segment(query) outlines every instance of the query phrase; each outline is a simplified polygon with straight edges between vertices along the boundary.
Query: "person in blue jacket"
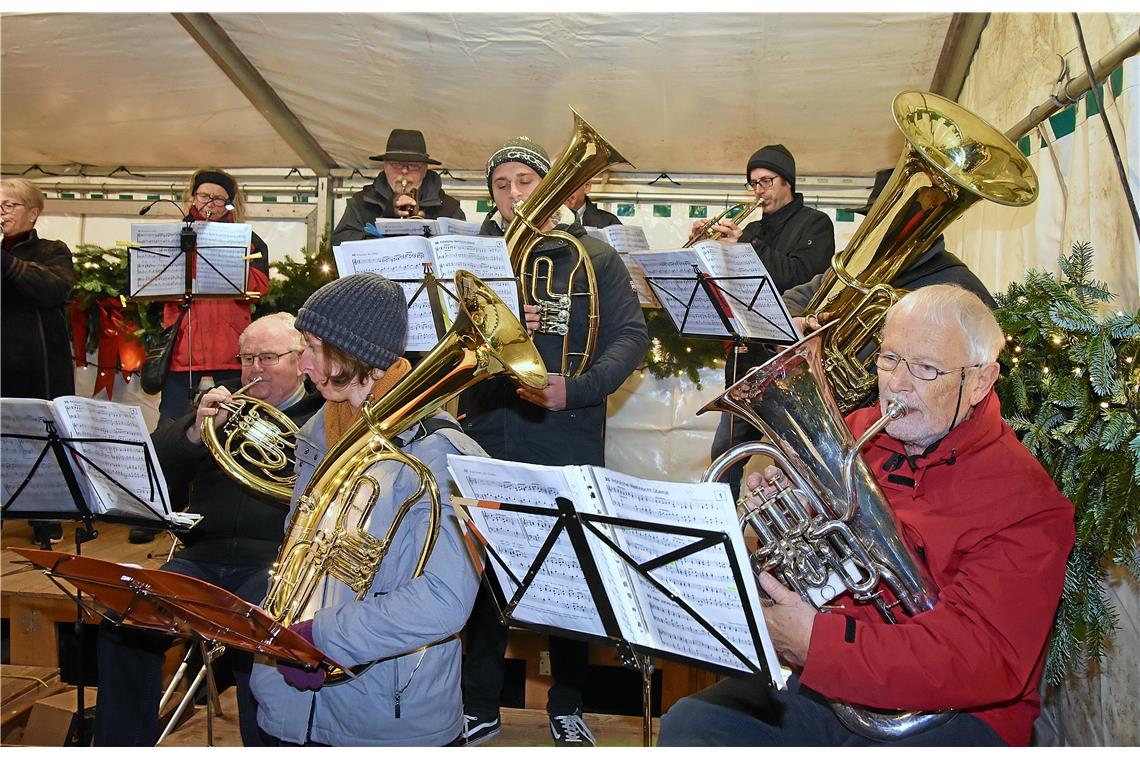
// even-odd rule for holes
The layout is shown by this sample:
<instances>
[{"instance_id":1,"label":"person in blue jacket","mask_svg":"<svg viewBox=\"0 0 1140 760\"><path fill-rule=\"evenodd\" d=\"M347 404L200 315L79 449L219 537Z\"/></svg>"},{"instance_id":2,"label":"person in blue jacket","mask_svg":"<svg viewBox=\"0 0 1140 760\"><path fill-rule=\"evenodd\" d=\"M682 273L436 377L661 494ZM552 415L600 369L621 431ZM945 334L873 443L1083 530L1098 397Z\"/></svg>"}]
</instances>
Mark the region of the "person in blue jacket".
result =
<instances>
[{"instance_id":1,"label":"person in blue jacket","mask_svg":"<svg viewBox=\"0 0 1140 760\"><path fill-rule=\"evenodd\" d=\"M326 670L309 671L283 663L255 665L250 683L259 706L258 725L283 745L376 746L442 746L459 739L464 725L460 690L461 646L458 636L472 608L479 580L447 501L453 487L445 465L448 453L484 454L444 412L411 426L392 441L407 454L421 461L435 476L444 508L437 541L421 575L412 578L429 524L429 501L421 496L399 525L386 556L363 598L331 576L319 585L294 628L336 662L347 666L374 663L355 679L326 684ZM378 401L411 370L403 356L407 326L407 304L401 287L378 274L364 273L336 280L317 290L299 311L296 325L307 341L299 364L327 402L298 433L296 449L298 479L293 499L294 511L319 462L360 417L363 404ZM375 502L366 524L370 534L383 539L401 503L420 486L416 474L404 464L385 460L371 465L367 474L375 480Z\"/></svg>"}]
</instances>

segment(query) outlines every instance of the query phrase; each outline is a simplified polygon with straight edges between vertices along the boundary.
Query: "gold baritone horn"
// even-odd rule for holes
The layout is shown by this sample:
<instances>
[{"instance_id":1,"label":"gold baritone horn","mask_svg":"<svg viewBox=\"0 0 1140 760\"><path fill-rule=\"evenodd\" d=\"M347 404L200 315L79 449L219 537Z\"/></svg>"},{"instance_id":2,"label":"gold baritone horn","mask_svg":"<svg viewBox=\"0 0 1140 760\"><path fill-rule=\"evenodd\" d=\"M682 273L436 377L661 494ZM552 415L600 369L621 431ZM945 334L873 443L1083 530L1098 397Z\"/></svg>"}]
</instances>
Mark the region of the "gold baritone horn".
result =
<instances>
[{"instance_id":1,"label":"gold baritone horn","mask_svg":"<svg viewBox=\"0 0 1140 760\"><path fill-rule=\"evenodd\" d=\"M1013 143L989 123L954 102L928 92L904 91L893 102L894 120L907 141L890 179L844 250L835 254L821 287L805 309L805 315L829 314L829 320L838 323L823 336L824 371L841 409L847 412L861 405L877 384L873 363L886 310L903 294L888 284L918 261L945 229L973 204L982 199L1014 208L1031 204L1039 194L1036 173Z\"/></svg>"},{"instance_id":2,"label":"gold baritone horn","mask_svg":"<svg viewBox=\"0 0 1140 760\"><path fill-rule=\"evenodd\" d=\"M435 477L424 464L392 443L396 436L434 413L461 391L496 375L509 374L518 384L539 390L547 385L547 370L525 327L514 313L485 283L469 272L460 269L453 280L461 309L450 331L416 367L374 404L365 404L361 416L319 462L292 514L284 542L272 569L264 609L285 627L312 618L321 606L320 593L330 579L349 587L360 601L366 595L405 516L425 494L430 504L429 524L411 578L421 575L434 547L440 524L440 494ZM383 538L372 534L368 528L373 508L382 495L370 468L388 460L410 468L420 482L417 489L399 505ZM348 674L337 671L329 674L332 683L343 681Z\"/></svg>"},{"instance_id":3,"label":"gold baritone horn","mask_svg":"<svg viewBox=\"0 0 1140 760\"><path fill-rule=\"evenodd\" d=\"M753 213L764 206L763 198L758 198L749 204L739 203L731 205L715 217L708 220L691 235L682 248L691 248L695 243L707 240L719 240L724 234L712 228L727 218L742 227Z\"/></svg>"},{"instance_id":4,"label":"gold baritone horn","mask_svg":"<svg viewBox=\"0 0 1140 760\"><path fill-rule=\"evenodd\" d=\"M504 235L514 272L520 277L524 302L538 306L540 322L537 332L563 335L563 346L560 373L575 378L587 369L593 357L599 325L598 290L593 266L586 248L570 233L557 229L545 234L540 230L561 208L572 193L605 168L620 163L630 164L572 108L574 127L569 144L528 198L515 208L515 214ZM554 292L554 262L550 256L533 255L536 248L547 239L561 239L577 253L565 290ZM584 345L576 351L571 347L569 326L572 308L588 309L588 329Z\"/></svg>"}]
</instances>

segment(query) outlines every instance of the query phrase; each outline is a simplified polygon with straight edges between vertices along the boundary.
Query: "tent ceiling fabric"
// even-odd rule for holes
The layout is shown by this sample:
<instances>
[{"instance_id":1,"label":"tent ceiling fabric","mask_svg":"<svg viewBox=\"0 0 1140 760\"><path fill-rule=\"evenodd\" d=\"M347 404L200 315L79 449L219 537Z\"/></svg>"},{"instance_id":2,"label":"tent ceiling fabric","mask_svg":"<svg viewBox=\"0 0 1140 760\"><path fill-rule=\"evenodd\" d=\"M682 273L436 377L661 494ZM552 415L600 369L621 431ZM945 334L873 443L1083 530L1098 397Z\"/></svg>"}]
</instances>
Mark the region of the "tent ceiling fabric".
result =
<instances>
[{"instance_id":1,"label":"tent ceiling fabric","mask_svg":"<svg viewBox=\"0 0 1140 760\"><path fill-rule=\"evenodd\" d=\"M557 153L569 137L572 105L642 172L738 173L750 152L768 142L783 142L796 154L799 175L865 176L896 160L901 141L890 115L891 100L900 90L929 88L952 15L946 14L216 14L214 18L316 140L341 166L376 171L366 157L383 151L386 135L394 126L423 129L432 155L454 169L480 169L492 148L522 132ZM167 14L59 14L3 17L2 57L3 161L8 166L33 163L184 167L210 163L233 168L299 165L297 155L177 23Z\"/></svg>"}]
</instances>

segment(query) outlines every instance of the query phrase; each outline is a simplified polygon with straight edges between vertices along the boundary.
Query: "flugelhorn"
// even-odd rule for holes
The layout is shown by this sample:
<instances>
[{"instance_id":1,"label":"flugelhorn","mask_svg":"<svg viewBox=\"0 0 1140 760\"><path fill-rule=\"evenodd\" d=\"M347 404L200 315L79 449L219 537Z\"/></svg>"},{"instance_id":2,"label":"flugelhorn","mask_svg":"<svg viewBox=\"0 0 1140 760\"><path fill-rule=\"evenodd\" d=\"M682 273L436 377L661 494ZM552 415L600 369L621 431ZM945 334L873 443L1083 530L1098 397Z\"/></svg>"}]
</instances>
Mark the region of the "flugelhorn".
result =
<instances>
[{"instance_id":1,"label":"flugelhorn","mask_svg":"<svg viewBox=\"0 0 1140 760\"><path fill-rule=\"evenodd\" d=\"M754 531L760 543L750 560L755 572L769 571L818 609L846 589L858 603L873 605L887 622L897 622L896 607L910 616L932 609L937 601L937 584L901 535L894 513L859 451L894 418L906 412L901 403L894 406L856 442L852 436L828 386L822 367L821 342L828 325L748 373L698 412L719 411L737 415L765 433L774 444L747 442L733 447L712 462L701 480L715 483L734 463L758 454L770 456L793 483L753 509L745 502L741 525ZM840 703L831 703L835 714L849 729L875 740L893 739L930 728L950 718L951 713L891 713Z\"/></svg>"},{"instance_id":2,"label":"flugelhorn","mask_svg":"<svg viewBox=\"0 0 1140 760\"><path fill-rule=\"evenodd\" d=\"M291 499L296 478L293 468L295 457L295 439L298 428L286 414L269 404L244 393L262 379L258 377L231 395L219 408L230 414L219 428L212 417L204 418L201 433L202 441L219 466L229 477L250 490L272 500L288 504Z\"/></svg>"},{"instance_id":3,"label":"flugelhorn","mask_svg":"<svg viewBox=\"0 0 1140 760\"><path fill-rule=\"evenodd\" d=\"M727 208L715 217L707 221L691 235L682 248L690 248L696 243L705 240L719 240L724 234L712 228L722 222L726 217L738 225L742 225L748 217L764 205L764 198L757 198L750 204L737 203Z\"/></svg>"},{"instance_id":4,"label":"flugelhorn","mask_svg":"<svg viewBox=\"0 0 1140 760\"><path fill-rule=\"evenodd\" d=\"M423 214L418 200L419 192L419 188L410 188L411 181L405 178L399 181L401 188L397 191L398 195L405 195L409 197L413 200L413 204L410 208L406 207L407 213L407 218L423 218Z\"/></svg>"},{"instance_id":5,"label":"flugelhorn","mask_svg":"<svg viewBox=\"0 0 1140 760\"><path fill-rule=\"evenodd\" d=\"M573 109L574 126L570 143L525 201L518 205L504 235L514 272L521 278L524 302L538 306L540 322L537 332L563 335L563 347L560 374L575 377L585 371L592 360L599 326L598 289L592 263L584 246L572 234L559 230L543 233L542 228L561 208L570 195L599 172L614 164L629 163ZM554 292L553 281L555 265L550 256L532 256L536 247L545 239L560 239L573 248L577 257L563 292ZM588 328L584 346L580 351L571 350L569 329L571 312L576 298L588 311Z\"/></svg>"},{"instance_id":6,"label":"flugelhorn","mask_svg":"<svg viewBox=\"0 0 1140 760\"><path fill-rule=\"evenodd\" d=\"M431 415L464 389L498 374L509 374L519 384L539 390L547 385L547 371L537 350L515 313L485 284L470 272L459 270L454 280L460 311L450 331L416 367L374 404L365 404L361 416L321 460L305 488L291 517L284 542L272 569L264 609L286 627L311 618L318 610L316 595L330 578L347 586L362 600L371 586L403 519L424 495L430 502L430 522L411 577L421 575L434 547L440 523L440 493L432 472L421 462L392 443L398 434ZM383 538L368 531L371 513L380 495L369 468L384 461L395 461L413 470L419 482L418 489L400 504ZM331 683L344 679L346 673L329 673Z\"/></svg>"},{"instance_id":7,"label":"flugelhorn","mask_svg":"<svg viewBox=\"0 0 1140 760\"><path fill-rule=\"evenodd\" d=\"M841 408L848 411L859 406L874 387L873 351L866 348L877 341L887 309L902 295L888 284L915 263L951 223L979 199L1014 207L1032 204L1038 193L1037 175L1016 146L997 129L952 101L927 92L904 91L893 102L894 119L907 141L893 174L845 249L835 254L820 289L805 308L806 316L827 312L838 325L824 337L824 370Z\"/></svg>"}]
</instances>

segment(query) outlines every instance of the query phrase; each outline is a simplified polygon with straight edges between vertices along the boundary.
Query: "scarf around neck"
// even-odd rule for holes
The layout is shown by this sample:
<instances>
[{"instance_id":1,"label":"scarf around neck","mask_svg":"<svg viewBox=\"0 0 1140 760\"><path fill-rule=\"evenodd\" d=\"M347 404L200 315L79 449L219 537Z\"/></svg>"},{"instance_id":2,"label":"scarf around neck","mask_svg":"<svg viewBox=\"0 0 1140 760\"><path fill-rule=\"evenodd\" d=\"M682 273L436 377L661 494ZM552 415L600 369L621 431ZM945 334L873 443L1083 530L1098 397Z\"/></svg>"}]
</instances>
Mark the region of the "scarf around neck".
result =
<instances>
[{"instance_id":1,"label":"scarf around neck","mask_svg":"<svg viewBox=\"0 0 1140 760\"><path fill-rule=\"evenodd\" d=\"M343 401L330 401L326 403L324 423L327 449L331 449L343 436L353 424L362 417L362 407L354 407L348 399ZM365 402L372 404L378 401L412 370L408 359L401 357L386 370L381 378L375 382L369 392Z\"/></svg>"}]
</instances>

